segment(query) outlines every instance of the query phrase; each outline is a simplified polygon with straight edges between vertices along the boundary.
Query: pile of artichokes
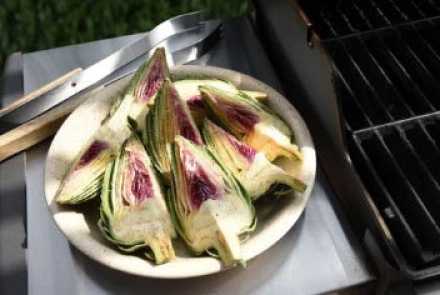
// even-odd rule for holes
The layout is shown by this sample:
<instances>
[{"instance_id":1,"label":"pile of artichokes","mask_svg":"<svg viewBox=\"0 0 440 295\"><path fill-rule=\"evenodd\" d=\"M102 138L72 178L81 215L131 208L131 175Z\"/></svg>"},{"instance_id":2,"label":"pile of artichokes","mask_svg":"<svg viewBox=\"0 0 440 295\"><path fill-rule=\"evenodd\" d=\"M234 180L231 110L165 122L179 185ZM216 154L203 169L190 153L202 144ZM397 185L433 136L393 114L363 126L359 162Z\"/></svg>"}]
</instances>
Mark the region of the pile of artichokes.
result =
<instances>
[{"instance_id":1,"label":"pile of artichokes","mask_svg":"<svg viewBox=\"0 0 440 295\"><path fill-rule=\"evenodd\" d=\"M280 157L296 163L297 168L301 166L302 154L292 140L293 134L289 127L264 103L267 98L265 93L239 90L230 82L214 79L185 80L171 81L164 51L162 47L137 71L123 95L116 98L109 115L72 164L57 193L56 199L59 204L73 205L85 202L99 195L100 205L98 226L105 238L121 251L128 253L141 253L158 265L175 259L173 240L179 236L194 255L208 254L220 258L226 266L244 262L240 250L243 240L255 229L256 221L254 202L260 197L269 193L275 202L273 195L284 195L294 190L302 193L307 188L294 172L286 170L276 163Z\"/></svg>"}]
</instances>

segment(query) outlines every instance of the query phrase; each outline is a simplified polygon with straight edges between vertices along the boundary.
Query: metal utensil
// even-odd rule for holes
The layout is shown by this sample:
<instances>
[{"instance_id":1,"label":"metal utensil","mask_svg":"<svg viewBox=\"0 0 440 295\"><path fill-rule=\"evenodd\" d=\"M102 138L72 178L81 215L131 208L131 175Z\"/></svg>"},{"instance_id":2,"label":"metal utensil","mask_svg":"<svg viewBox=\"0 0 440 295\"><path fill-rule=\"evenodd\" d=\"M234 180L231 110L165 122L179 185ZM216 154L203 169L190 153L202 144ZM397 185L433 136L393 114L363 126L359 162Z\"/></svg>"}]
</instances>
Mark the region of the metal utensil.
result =
<instances>
[{"instance_id":1,"label":"metal utensil","mask_svg":"<svg viewBox=\"0 0 440 295\"><path fill-rule=\"evenodd\" d=\"M0 115L0 161L5 159L43 140L54 133L65 117L69 113L78 105L77 99L68 99L90 90L106 82L108 78L115 79L128 72L130 68L134 70L145 59L145 55L151 54L154 49L159 46L165 47L169 58L172 63L183 63L196 59L207 50L219 35L221 26L221 22L217 20L199 22L194 26L172 35L153 46L149 46L150 50L146 53L138 48L138 41L134 42L135 48L134 52L129 46L118 51L118 56L113 54L94 65L84 70L73 78L69 78L60 86L27 102L8 113ZM105 69L103 74L98 71L104 64L112 69ZM113 60L113 65L108 63Z\"/></svg>"},{"instance_id":2,"label":"metal utensil","mask_svg":"<svg viewBox=\"0 0 440 295\"><path fill-rule=\"evenodd\" d=\"M134 59L142 55L157 44L176 34L180 33L196 26L202 26L206 15L202 12L194 12L175 17L161 23L150 32L138 40L124 47L96 63L81 71L77 69L58 79L58 83L51 82L34 92L34 95L28 95L19 100L13 105L0 110L0 123L6 122L9 124L2 124L0 132L5 133L15 126L24 123L52 108L68 98L93 85ZM8 125L11 127L4 127Z\"/></svg>"},{"instance_id":3,"label":"metal utensil","mask_svg":"<svg viewBox=\"0 0 440 295\"><path fill-rule=\"evenodd\" d=\"M210 21L206 21L204 26L197 27L186 31L181 34L177 34L161 42L149 51L146 55L151 55L157 47L164 47L166 52L167 62L169 66L180 65L196 60L206 53L215 43L221 35L221 22L217 20ZM140 65L144 62L146 57L142 56L114 73L106 80L105 85L108 85L135 72ZM190 45L185 47L185 43Z\"/></svg>"}]
</instances>

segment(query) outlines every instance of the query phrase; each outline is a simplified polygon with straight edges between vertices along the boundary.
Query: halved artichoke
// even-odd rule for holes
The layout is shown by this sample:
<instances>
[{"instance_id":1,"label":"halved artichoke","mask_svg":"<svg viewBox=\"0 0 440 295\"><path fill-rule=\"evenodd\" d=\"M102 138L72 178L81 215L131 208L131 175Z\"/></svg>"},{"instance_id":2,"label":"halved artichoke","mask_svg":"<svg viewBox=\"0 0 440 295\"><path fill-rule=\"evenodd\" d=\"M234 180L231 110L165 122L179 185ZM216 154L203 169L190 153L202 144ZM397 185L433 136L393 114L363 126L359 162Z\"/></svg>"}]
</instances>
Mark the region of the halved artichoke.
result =
<instances>
[{"instance_id":1,"label":"halved artichoke","mask_svg":"<svg viewBox=\"0 0 440 295\"><path fill-rule=\"evenodd\" d=\"M62 182L56 196L56 201L61 204L78 204L89 200L97 195L101 187L102 178L107 164L111 161L114 155L114 150L109 141L103 138L103 134L101 134L99 139L94 139L80 155L75 161L74 164Z\"/></svg>"},{"instance_id":2,"label":"halved artichoke","mask_svg":"<svg viewBox=\"0 0 440 295\"><path fill-rule=\"evenodd\" d=\"M99 192L100 186L106 165L113 157L122 144L131 134L131 130L128 121L129 117L138 123L138 126L142 127L144 123L144 116L148 109L148 104L153 101L159 89L168 73L164 51L163 49L157 49L152 58L140 67L131 82L124 95L118 98L109 117L106 119L90 141L78 155L74 161L70 169L66 175L56 195L56 202L64 204L77 204L88 200L96 196Z\"/></svg>"},{"instance_id":3,"label":"halved artichoke","mask_svg":"<svg viewBox=\"0 0 440 295\"><path fill-rule=\"evenodd\" d=\"M170 80L166 80L157 97L154 105L152 109L146 117L146 128L143 137L146 145L152 157L154 163L159 172L165 176L165 179L169 179L170 165L169 156L166 149L167 145L174 141L175 135L181 135L186 138L197 144L203 144L202 138L198 129L185 102L180 97Z\"/></svg>"},{"instance_id":4,"label":"halved artichoke","mask_svg":"<svg viewBox=\"0 0 440 295\"><path fill-rule=\"evenodd\" d=\"M139 129L143 130L145 127L145 116L148 111L150 106L154 104L157 95L165 79L169 77L169 70L166 61L164 48L158 48L150 59L143 65L138 70L133 77L118 106L114 108L113 114L106 123L109 128L118 135L124 134L125 139L132 133L127 123L127 117L131 118L137 125Z\"/></svg>"},{"instance_id":5,"label":"halved artichoke","mask_svg":"<svg viewBox=\"0 0 440 295\"><path fill-rule=\"evenodd\" d=\"M233 84L227 81L216 79L210 79L190 80L186 79L182 80L174 81L174 85L181 98L186 102L197 125L201 126L206 115L206 111L201 94L199 88L201 86L210 86L230 92L235 93L241 93L250 97L258 101L263 101L267 99L267 94L262 92L256 91L252 91L240 90L236 88Z\"/></svg>"},{"instance_id":6,"label":"halved artichoke","mask_svg":"<svg viewBox=\"0 0 440 295\"><path fill-rule=\"evenodd\" d=\"M172 176L170 199L170 208L174 214L177 230L189 247L196 253L206 252L211 253L215 250L225 265L232 265L238 262L242 262L240 240L245 234L254 230L256 223L255 211L250 199L238 181L213 158L206 150L204 146L196 145L178 135L170 148L172 171Z\"/></svg>"},{"instance_id":7,"label":"halved artichoke","mask_svg":"<svg viewBox=\"0 0 440 295\"><path fill-rule=\"evenodd\" d=\"M172 244L172 239L176 236L172 221L159 183L149 158L140 140L133 136L124 143L118 155L113 162L108 165L105 173L101 195L100 219L98 224L105 237L111 242L118 246L121 251L130 253L145 248L145 255L157 264L164 263L176 258Z\"/></svg>"},{"instance_id":8,"label":"halved artichoke","mask_svg":"<svg viewBox=\"0 0 440 295\"><path fill-rule=\"evenodd\" d=\"M210 111L214 114L218 121L229 131L257 150L264 153L271 162L278 157L283 156L297 160L301 160L302 156L297 146L291 142L292 132L284 122L277 116L270 111L265 105L250 97L241 93L236 93L230 92L209 86L201 86L200 89L203 98Z\"/></svg>"},{"instance_id":9,"label":"halved artichoke","mask_svg":"<svg viewBox=\"0 0 440 295\"><path fill-rule=\"evenodd\" d=\"M195 80L179 80L174 82L174 85L181 98L186 101L189 108L194 119L198 126L202 125L203 120L206 116L206 112L201 95L199 88L201 86L211 86L228 91L234 92L238 91L232 83L221 80L215 79L202 79L198 80L194 79Z\"/></svg>"},{"instance_id":10,"label":"halved artichoke","mask_svg":"<svg viewBox=\"0 0 440 295\"><path fill-rule=\"evenodd\" d=\"M257 151L253 148L245 143L240 141L234 136L208 120L205 120L202 133L208 149L217 159L221 163L225 166L238 178L254 201L273 188L282 185L300 192L304 191L306 186L301 180L288 173L280 167L270 162L263 153ZM283 187L282 193L289 192Z\"/></svg>"}]
</instances>

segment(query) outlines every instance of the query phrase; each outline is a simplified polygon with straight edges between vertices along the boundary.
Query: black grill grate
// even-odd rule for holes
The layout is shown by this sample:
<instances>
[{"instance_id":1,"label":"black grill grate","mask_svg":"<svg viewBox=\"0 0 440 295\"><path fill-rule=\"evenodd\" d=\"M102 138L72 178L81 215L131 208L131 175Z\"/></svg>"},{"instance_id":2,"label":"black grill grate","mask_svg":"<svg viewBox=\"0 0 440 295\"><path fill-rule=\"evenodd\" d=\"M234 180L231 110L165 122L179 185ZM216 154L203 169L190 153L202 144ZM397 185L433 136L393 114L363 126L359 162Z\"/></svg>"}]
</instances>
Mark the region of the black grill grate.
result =
<instances>
[{"instance_id":1,"label":"black grill grate","mask_svg":"<svg viewBox=\"0 0 440 295\"><path fill-rule=\"evenodd\" d=\"M414 28L405 28L401 29L389 29L379 34L370 34L339 40L324 43L334 62L335 70L338 80L337 86L342 100L349 130L357 130L425 114L429 114L440 110L440 100L437 96L440 92L440 60L438 55L440 51L431 43L422 38L421 34Z\"/></svg>"},{"instance_id":2,"label":"black grill grate","mask_svg":"<svg viewBox=\"0 0 440 295\"><path fill-rule=\"evenodd\" d=\"M336 91L341 102L347 138L348 149L355 167L388 227L394 240L409 264L417 270L440 263L440 42L440 0L377 0L363 1L359 0L326 2L325 1L303 1L302 6L333 62Z\"/></svg>"},{"instance_id":3,"label":"black grill grate","mask_svg":"<svg viewBox=\"0 0 440 295\"><path fill-rule=\"evenodd\" d=\"M326 39L333 38L375 30L382 28L409 23L416 23L419 21L429 19L435 19L440 16L440 0L371 0L367 1L361 0L346 0L332 1L304 0L299 2L301 6L313 24L314 29L322 39Z\"/></svg>"},{"instance_id":4,"label":"black grill grate","mask_svg":"<svg viewBox=\"0 0 440 295\"><path fill-rule=\"evenodd\" d=\"M362 179L377 205L400 249L411 265L418 268L440 261L440 243L440 167L440 99L436 96L440 93L439 82L440 64L438 56L438 47L422 29L412 25L399 28L389 28L380 32L369 33L331 41L324 43L333 59L336 77L338 94L341 99L349 141L349 151ZM431 31L435 23L424 24Z\"/></svg>"},{"instance_id":5,"label":"black grill grate","mask_svg":"<svg viewBox=\"0 0 440 295\"><path fill-rule=\"evenodd\" d=\"M433 261L440 257L440 203L440 151L438 147L440 140L440 119L435 115L435 121L432 117L401 122L375 128L354 132L349 141L349 150L362 179L392 232L403 252L413 265L420 266Z\"/></svg>"}]
</instances>

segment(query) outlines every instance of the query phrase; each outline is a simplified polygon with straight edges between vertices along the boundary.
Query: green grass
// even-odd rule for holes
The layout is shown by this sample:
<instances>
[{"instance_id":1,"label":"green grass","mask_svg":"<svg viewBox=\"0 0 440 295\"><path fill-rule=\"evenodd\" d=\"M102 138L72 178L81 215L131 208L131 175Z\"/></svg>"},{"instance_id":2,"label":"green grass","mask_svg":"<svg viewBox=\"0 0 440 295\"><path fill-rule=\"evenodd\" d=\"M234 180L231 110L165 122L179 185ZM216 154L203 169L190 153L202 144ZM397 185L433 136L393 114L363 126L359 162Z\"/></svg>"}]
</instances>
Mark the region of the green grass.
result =
<instances>
[{"instance_id":1,"label":"green grass","mask_svg":"<svg viewBox=\"0 0 440 295\"><path fill-rule=\"evenodd\" d=\"M204 9L215 16L230 17L245 14L248 7L246 0L146 0L40 0L0 0L0 69L2 69L6 57L15 51L27 52L89 41L149 30L157 24L166 19L179 14L200 9Z\"/></svg>"}]
</instances>

